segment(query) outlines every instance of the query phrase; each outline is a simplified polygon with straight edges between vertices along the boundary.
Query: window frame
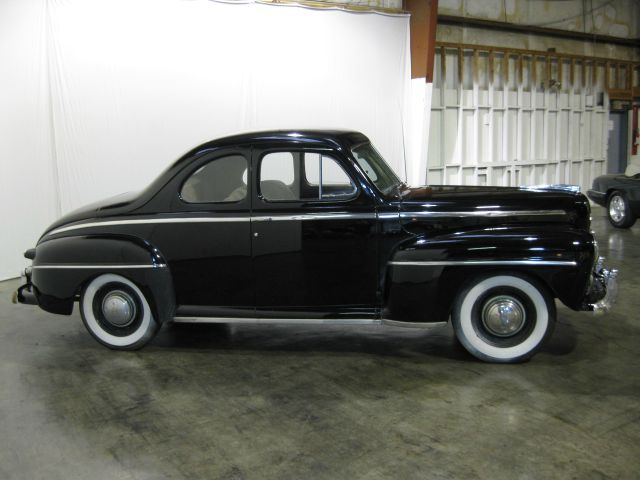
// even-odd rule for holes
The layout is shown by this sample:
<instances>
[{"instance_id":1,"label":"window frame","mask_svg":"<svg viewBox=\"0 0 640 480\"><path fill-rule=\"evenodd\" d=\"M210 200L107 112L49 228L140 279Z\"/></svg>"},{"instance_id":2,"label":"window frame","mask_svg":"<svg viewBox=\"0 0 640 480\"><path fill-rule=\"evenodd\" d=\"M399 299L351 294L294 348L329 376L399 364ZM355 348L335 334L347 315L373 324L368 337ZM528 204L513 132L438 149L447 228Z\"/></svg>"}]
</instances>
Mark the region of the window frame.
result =
<instances>
[{"instance_id":1,"label":"window frame","mask_svg":"<svg viewBox=\"0 0 640 480\"><path fill-rule=\"evenodd\" d=\"M256 198L266 204L277 204L326 203L348 203L358 198L361 192L359 182L356 181L353 174L349 169L347 160L342 157L339 153L332 149L319 147L313 148L306 148L282 146L280 147L274 147L262 150L258 155L256 169ZM354 188L354 192L348 197L339 199L335 198L296 199L292 200L269 200L263 196L260 188L261 178L260 178L263 158L270 154L281 152L293 153L300 152L305 153L314 153L332 158L338 165L349 179ZM314 187L314 185L308 183L304 166L304 159L298 159L299 163L298 170L299 180L300 184L304 183L306 187ZM294 164L294 181L295 183L295 166Z\"/></svg>"}]
</instances>

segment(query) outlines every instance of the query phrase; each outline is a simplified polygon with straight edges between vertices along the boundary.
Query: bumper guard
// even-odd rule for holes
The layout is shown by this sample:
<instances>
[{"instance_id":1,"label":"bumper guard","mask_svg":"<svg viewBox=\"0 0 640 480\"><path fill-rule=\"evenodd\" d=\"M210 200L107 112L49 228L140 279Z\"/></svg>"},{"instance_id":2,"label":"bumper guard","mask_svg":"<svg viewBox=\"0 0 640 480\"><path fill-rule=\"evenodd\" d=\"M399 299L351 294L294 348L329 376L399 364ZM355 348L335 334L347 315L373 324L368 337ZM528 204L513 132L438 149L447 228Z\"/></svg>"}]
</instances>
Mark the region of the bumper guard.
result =
<instances>
[{"instance_id":1,"label":"bumper guard","mask_svg":"<svg viewBox=\"0 0 640 480\"><path fill-rule=\"evenodd\" d=\"M12 303L16 304L18 303L23 304L34 305L38 305L38 301L36 296L34 292L34 288L31 282L31 278L32 270L30 266L23 271L21 275L22 285L13 293L12 298Z\"/></svg>"},{"instance_id":2,"label":"bumper guard","mask_svg":"<svg viewBox=\"0 0 640 480\"><path fill-rule=\"evenodd\" d=\"M13 304L21 303L19 304L39 305L31 284L26 284L21 286L13 293L12 300Z\"/></svg>"},{"instance_id":3,"label":"bumper guard","mask_svg":"<svg viewBox=\"0 0 640 480\"><path fill-rule=\"evenodd\" d=\"M592 288L593 294L596 291L604 292L604 295L597 295L598 298L592 303L587 304L588 309L599 315L604 314L610 311L617 298L618 288L617 282L618 270L604 268L604 258L600 257L594 270L594 280Z\"/></svg>"}]
</instances>

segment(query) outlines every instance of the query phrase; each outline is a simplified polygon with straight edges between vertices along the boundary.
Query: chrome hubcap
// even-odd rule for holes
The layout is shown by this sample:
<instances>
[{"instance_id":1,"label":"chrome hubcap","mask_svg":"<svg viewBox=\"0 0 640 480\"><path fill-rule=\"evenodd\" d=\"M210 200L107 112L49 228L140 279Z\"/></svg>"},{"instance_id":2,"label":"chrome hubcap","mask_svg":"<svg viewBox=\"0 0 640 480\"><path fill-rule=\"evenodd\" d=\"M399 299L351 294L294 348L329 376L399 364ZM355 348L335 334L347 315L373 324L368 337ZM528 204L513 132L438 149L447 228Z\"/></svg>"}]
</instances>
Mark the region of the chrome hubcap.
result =
<instances>
[{"instance_id":1,"label":"chrome hubcap","mask_svg":"<svg viewBox=\"0 0 640 480\"><path fill-rule=\"evenodd\" d=\"M494 335L502 337L512 336L519 332L523 327L525 322L526 316L524 307L518 300L512 297L503 295L489 299L486 303L482 311L482 321L485 327Z\"/></svg>"},{"instance_id":2,"label":"chrome hubcap","mask_svg":"<svg viewBox=\"0 0 640 480\"><path fill-rule=\"evenodd\" d=\"M609 207L609 214L613 221L617 223L624 219L625 215L625 210L624 201L621 197L616 195L611 199Z\"/></svg>"},{"instance_id":3,"label":"chrome hubcap","mask_svg":"<svg viewBox=\"0 0 640 480\"><path fill-rule=\"evenodd\" d=\"M134 320L136 313L136 308L135 303L132 297L124 291L116 290L106 295L102 302L102 313L104 317L108 322L117 327L126 327Z\"/></svg>"}]
</instances>

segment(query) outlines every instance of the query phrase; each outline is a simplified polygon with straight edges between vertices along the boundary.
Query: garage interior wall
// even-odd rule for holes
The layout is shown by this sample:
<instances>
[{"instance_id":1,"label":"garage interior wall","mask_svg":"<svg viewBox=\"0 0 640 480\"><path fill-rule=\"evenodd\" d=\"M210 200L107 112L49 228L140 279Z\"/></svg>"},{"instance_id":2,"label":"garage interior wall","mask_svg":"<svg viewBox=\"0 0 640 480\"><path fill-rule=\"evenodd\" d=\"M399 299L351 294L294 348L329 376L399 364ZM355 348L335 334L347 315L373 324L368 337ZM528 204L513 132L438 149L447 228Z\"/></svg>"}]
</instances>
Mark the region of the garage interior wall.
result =
<instances>
[{"instance_id":1,"label":"garage interior wall","mask_svg":"<svg viewBox=\"0 0 640 480\"><path fill-rule=\"evenodd\" d=\"M428 151L427 179L429 184L522 185L564 183L580 185L583 190L590 188L593 177L606 172L609 105L608 88L620 88L619 80L634 72L618 69L615 60L637 63L640 58L638 49L622 45L505 31L462 24L439 24L436 36L440 45L462 45L461 49L442 47L436 52ZM514 25L547 27L572 32L614 36L627 39L640 38L640 3L629 0L583 2L579 0L554 1L550 0L439 0L438 14L463 19L477 19ZM593 57L611 59L611 65L588 61ZM561 53L585 58L585 61L561 57ZM540 52L541 55L521 55L518 51Z\"/></svg>"},{"instance_id":2,"label":"garage interior wall","mask_svg":"<svg viewBox=\"0 0 640 480\"><path fill-rule=\"evenodd\" d=\"M491 53L477 49L454 49L441 46L436 59L436 64L429 148L428 178L430 183L509 186L555 184L579 184L583 192L590 188L593 178L605 173L609 103L604 86L605 65L584 65L536 56L524 56L497 50Z\"/></svg>"},{"instance_id":3,"label":"garage interior wall","mask_svg":"<svg viewBox=\"0 0 640 480\"><path fill-rule=\"evenodd\" d=\"M0 3L0 102L2 109L0 120L0 218L3 227L0 242L0 279L13 278L25 264L22 253L33 246L46 226L59 216L85 204L117 194L142 189L169 164L191 148L207 140L236 132L281 128L338 128L359 130L369 136L396 171L405 178L405 114L410 94L409 19L406 15L347 12L241 2L233 4L202 0L187 1L173 0L5 0Z\"/></svg>"}]
</instances>

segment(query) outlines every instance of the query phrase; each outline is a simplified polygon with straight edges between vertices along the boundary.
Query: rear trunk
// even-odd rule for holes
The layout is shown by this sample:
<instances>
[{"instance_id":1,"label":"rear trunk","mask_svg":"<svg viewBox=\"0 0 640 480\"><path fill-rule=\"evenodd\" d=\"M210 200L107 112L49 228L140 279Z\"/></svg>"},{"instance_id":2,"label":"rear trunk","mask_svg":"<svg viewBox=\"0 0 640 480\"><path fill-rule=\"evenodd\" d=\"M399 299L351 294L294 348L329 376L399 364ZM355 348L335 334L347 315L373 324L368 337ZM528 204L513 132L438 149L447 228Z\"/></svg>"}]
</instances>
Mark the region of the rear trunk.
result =
<instances>
[{"instance_id":1,"label":"rear trunk","mask_svg":"<svg viewBox=\"0 0 640 480\"><path fill-rule=\"evenodd\" d=\"M122 213L129 210L133 210L137 205L140 196L139 192L128 192L84 206L61 217L49 226L41 238L45 236L50 231L67 224L109 215L117 213Z\"/></svg>"}]
</instances>

